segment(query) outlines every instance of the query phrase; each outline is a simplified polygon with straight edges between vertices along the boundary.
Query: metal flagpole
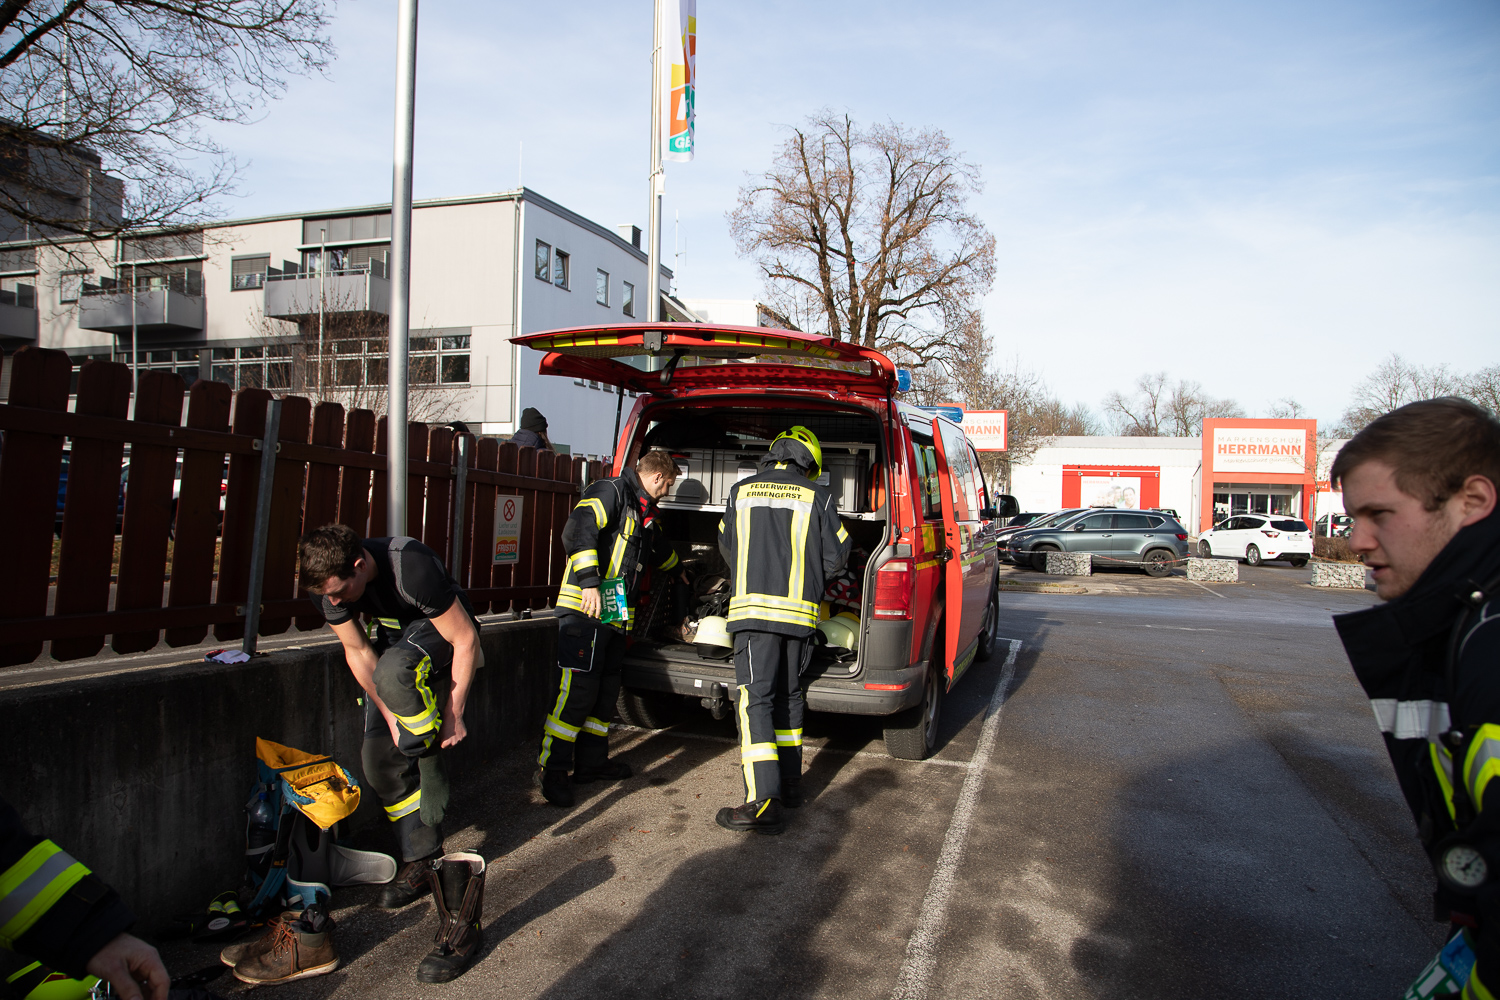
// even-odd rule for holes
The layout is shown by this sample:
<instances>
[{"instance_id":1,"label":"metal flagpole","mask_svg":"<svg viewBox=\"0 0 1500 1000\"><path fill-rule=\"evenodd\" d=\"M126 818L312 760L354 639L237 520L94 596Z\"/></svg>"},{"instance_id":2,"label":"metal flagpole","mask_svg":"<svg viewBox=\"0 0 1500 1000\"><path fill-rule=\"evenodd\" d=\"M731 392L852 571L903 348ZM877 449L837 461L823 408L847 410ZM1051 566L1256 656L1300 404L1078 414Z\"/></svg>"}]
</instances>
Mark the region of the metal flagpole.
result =
<instances>
[{"instance_id":1,"label":"metal flagpole","mask_svg":"<svg viewBox=\"0 0 1500 1000\"><path fill-rule=\"evenodd\" d=\"M657 322L660 314L660 268L661 204L664 176L661 153L662 110L663 96L661 92L662 20L662 0L654 0L653 47L651 63L650 164L650 194L648 210L648 270L646 296L648 322ZM652 369L657 368L657 359L653 359Z\"/></svg>"},{"instance_id":2,"label":"metal flagpole","mask_svg":"<svg viewBox=\"0 0 1500 1000\"><path fill-rule=\"evenodd\" d=\"M407 528L407 479L408 359L413 146L414 142L415 69L417 49L418 0L399 0L391 248L391 303L389 325L387 451L388 459L388 534L404 534Z\"/></svg>"},{"instance_id":3,"label":"metal flagpole","mask_svg":"<svg viewBox=\"0 0 1500 1000\"><path fill-rule=\"evenodd\" d=\"M318 354L316 380L316 387L321 401L323 385L322 373L325 345L324 330L326 260L326 228L321 228L320 233L320 260L318 347Z\"/></svg>"},{"instance_id":4,"label":"metal flagpole","mask_svg":"<svg viewBox=\"0 0 1500 1000\"><path fill-rule=\"evenodd\" d=\"M131 263L131 286L130 290L131 312L131 362L130 362L132 381L130 396L131 406L131 415L134 419L135 402L138 390L138 347L137 294L138 295L136 265Z\"/></svg>"}]
</instances>

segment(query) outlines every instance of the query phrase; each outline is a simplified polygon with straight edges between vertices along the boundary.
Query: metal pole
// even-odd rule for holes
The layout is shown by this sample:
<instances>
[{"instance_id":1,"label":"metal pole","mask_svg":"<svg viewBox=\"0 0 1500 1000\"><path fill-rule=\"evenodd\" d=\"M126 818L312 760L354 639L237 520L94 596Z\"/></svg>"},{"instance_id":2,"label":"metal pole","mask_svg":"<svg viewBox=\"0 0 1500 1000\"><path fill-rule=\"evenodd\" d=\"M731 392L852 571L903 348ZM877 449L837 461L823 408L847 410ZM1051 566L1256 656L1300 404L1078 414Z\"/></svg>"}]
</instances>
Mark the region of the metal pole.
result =
<instances>
[{"instance_id":1,"label":"metal pole","mask_svg":"<svg viewBox=\"0 0 1500 1000\"><path fill-rule=\"evenodd\" d=\"M661 155L661 120L663 95L661 91L661 61L662 49L661 26L662 17L661 0L654 0L653 47L651 62L650 165L649 181L650 191L648 210L648 270L646 296L647 302L646 322L658 322L660 307L660 223L662 193L664 177ZM652 368L657 367L654 358Z\"/></svg>"},{"instance_id":2,"label":"metal pole","mask_svg":"<svg viewBox=\"0 0 1500 1000\"><path fill-rule=\"evenodd\" d=\"M264 436L260 442L260 464L257 500L246 603L244 609L245 631L241 650L252 657L255 653L261 614L261 603L272 494L282 403L278 398L267 402Z\"/></svg>"},{"instance_id":3,"label":"metal pole","mask_svg":"<svg viewBox=\"0 0 1500 1000\"><path fill-rule=\"evenodd\" d=\"M138 389L138 334L137 311L137 284L136 265L131 263L131 286L130 290L131 314L131 368L132 382L130 394L132 418L134 416L135 402Z\"/></svg>"},{"instance_id":4,"label":"metal pole","mask_svg":"<svg viewBox=\"0 0 1500 1000\"><path fill-rule=\"evenodd\" d=\"M408 360L413 143L418 11L418 0L399 0L391 249L391 302L389 328L388 389L388 518L387 527L391 534L401 534L407 529L407 480Z\"/></svg>"},{"instance_id":5,"label":"metal pole","mask_svg":"<svg viewBox=\"0 0 1500 1000\"><path fill-rule=\"evenodd\" d=\"M321 228L320 233L320 268L318 332L318 348L316 382L316 387L321 400L323 387L322 372L324 349L325 279L327 270L326 263L326 228Z\"/></svg>"},{"instance_id":6,"label":"metal pole","mask_svg":"<svg viewBox=\"0 0 1500 1000\"><path fill-rule=\"evenodd\" d=\"M624 391L623 384L617 387L617 404L614 434L612 438L612 443L611 466L613 467L613 459L618 448L618 442L622 413L623 397Z\"/></svg>"},{"instance_id":7,"label":"metal pole","mask_svg":"<svg viewBox=\"0 0 1500 1000\"><path fill-rule=\"evenodd\" d=\"M462 585L464 518L466 502L467 463L471 438L466 434L461 434L457 441L458 460L454 470L455 478L455 493L453 510L452 531L451 560L449 568L450 575Z\"/></svg>"}]
</instances>

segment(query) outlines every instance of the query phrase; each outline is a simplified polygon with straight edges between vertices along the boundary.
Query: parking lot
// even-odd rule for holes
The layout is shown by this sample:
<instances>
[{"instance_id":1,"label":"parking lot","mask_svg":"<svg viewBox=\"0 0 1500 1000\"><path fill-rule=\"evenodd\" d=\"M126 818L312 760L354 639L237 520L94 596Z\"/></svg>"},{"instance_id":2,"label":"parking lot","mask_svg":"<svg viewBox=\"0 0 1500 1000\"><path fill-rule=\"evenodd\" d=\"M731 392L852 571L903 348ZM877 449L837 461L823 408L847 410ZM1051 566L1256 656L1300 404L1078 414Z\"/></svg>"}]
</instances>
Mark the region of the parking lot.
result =
<instances>
[{"instance_id":1,"label":"parking lot","mask_svg":"<svg viewBox=\"0 0 1500 1000\"><path fill-rule=\"evenodd\" d=\"M1001 643L992 662L975 667L945 704L942 748L933 760L914 764L885 757L874 719L812 716L805 804L781 838L734 836L713 826L712 814L739 794L738 754L730 724L707 718L666 732L618 731L613 739L638 776L618 786L585 785L572 812L545 807L530 786L531 748L517 745L482 785L456 788L449 847L474 847L490 860L483 958L457 984L419 987L412 976L436 922L428 901L391 914L372 907L373 888L337 890L339 972L278 988L283 997L837 996L842 997L1178 997L1397 996L1441 943L1441 927L1431 921L1427 871L1369 711L1341 653L1328 616L1374 603L1373 593L1312 590L1307 569L1241 567L1241 584L1201 587L1173 577L1127 593L1002 594ZM213 962L212 948L177 944L165 952L177 974ZM241 987L226 975L211 987L228 995Z\"/></svg>"}]
</instances>

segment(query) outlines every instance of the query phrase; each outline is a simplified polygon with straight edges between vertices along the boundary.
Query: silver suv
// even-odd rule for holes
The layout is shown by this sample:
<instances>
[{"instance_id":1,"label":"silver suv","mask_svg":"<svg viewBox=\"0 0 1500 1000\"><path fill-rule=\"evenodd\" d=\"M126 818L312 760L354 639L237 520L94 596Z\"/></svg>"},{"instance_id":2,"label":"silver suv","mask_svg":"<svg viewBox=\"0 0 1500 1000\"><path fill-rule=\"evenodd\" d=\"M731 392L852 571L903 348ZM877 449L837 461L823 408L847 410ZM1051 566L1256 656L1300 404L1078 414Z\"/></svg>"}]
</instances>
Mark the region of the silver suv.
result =
<instances>
[{"instance_id":1,"label":"silver suv","mask_svg":"<svg viewBox=\"0 0 1500 1000\"><path fill-rule=\"evenodd\" d=\"M1017 565L1029 565L1040 571L1046 569L1046 555L1048 551L1089 552L1093 566L1134 566L1155 577L1166 576L1189 555L1188 532L1176 520L1160 512L1123 509L1093 509L1081 511L1054 526L1032 531L1023 530L1010 538L1010 552Z\"/></svg>"}]
</instances>

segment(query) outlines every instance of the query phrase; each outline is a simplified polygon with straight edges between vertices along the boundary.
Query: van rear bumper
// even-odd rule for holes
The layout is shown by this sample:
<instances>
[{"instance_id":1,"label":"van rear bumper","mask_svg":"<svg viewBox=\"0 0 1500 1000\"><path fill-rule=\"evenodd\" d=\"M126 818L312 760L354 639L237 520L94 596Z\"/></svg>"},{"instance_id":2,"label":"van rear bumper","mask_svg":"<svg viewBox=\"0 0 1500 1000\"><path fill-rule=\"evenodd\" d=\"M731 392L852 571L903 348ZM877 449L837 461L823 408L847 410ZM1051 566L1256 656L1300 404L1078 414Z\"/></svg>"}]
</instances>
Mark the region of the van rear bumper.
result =
<instances>
[{"instance_id":1,"label":"van rear bumper","mask_svg":"<svg viewBox=\"0 0 1500 1000\"><path fill-rule=\"evenodd\" d=\"M880 716L893 714L916 705L921 701L925 664L920 663L893 670L865 670L857 678L830 677L814 668L804 679L808 709L832 713ZM623 669L623 684L630 689L668 693L698 698L710 697L715 684L722 685L731 702L737 697L732 663L681 658L627 656Z\"/></svg>"}]
</instances>

